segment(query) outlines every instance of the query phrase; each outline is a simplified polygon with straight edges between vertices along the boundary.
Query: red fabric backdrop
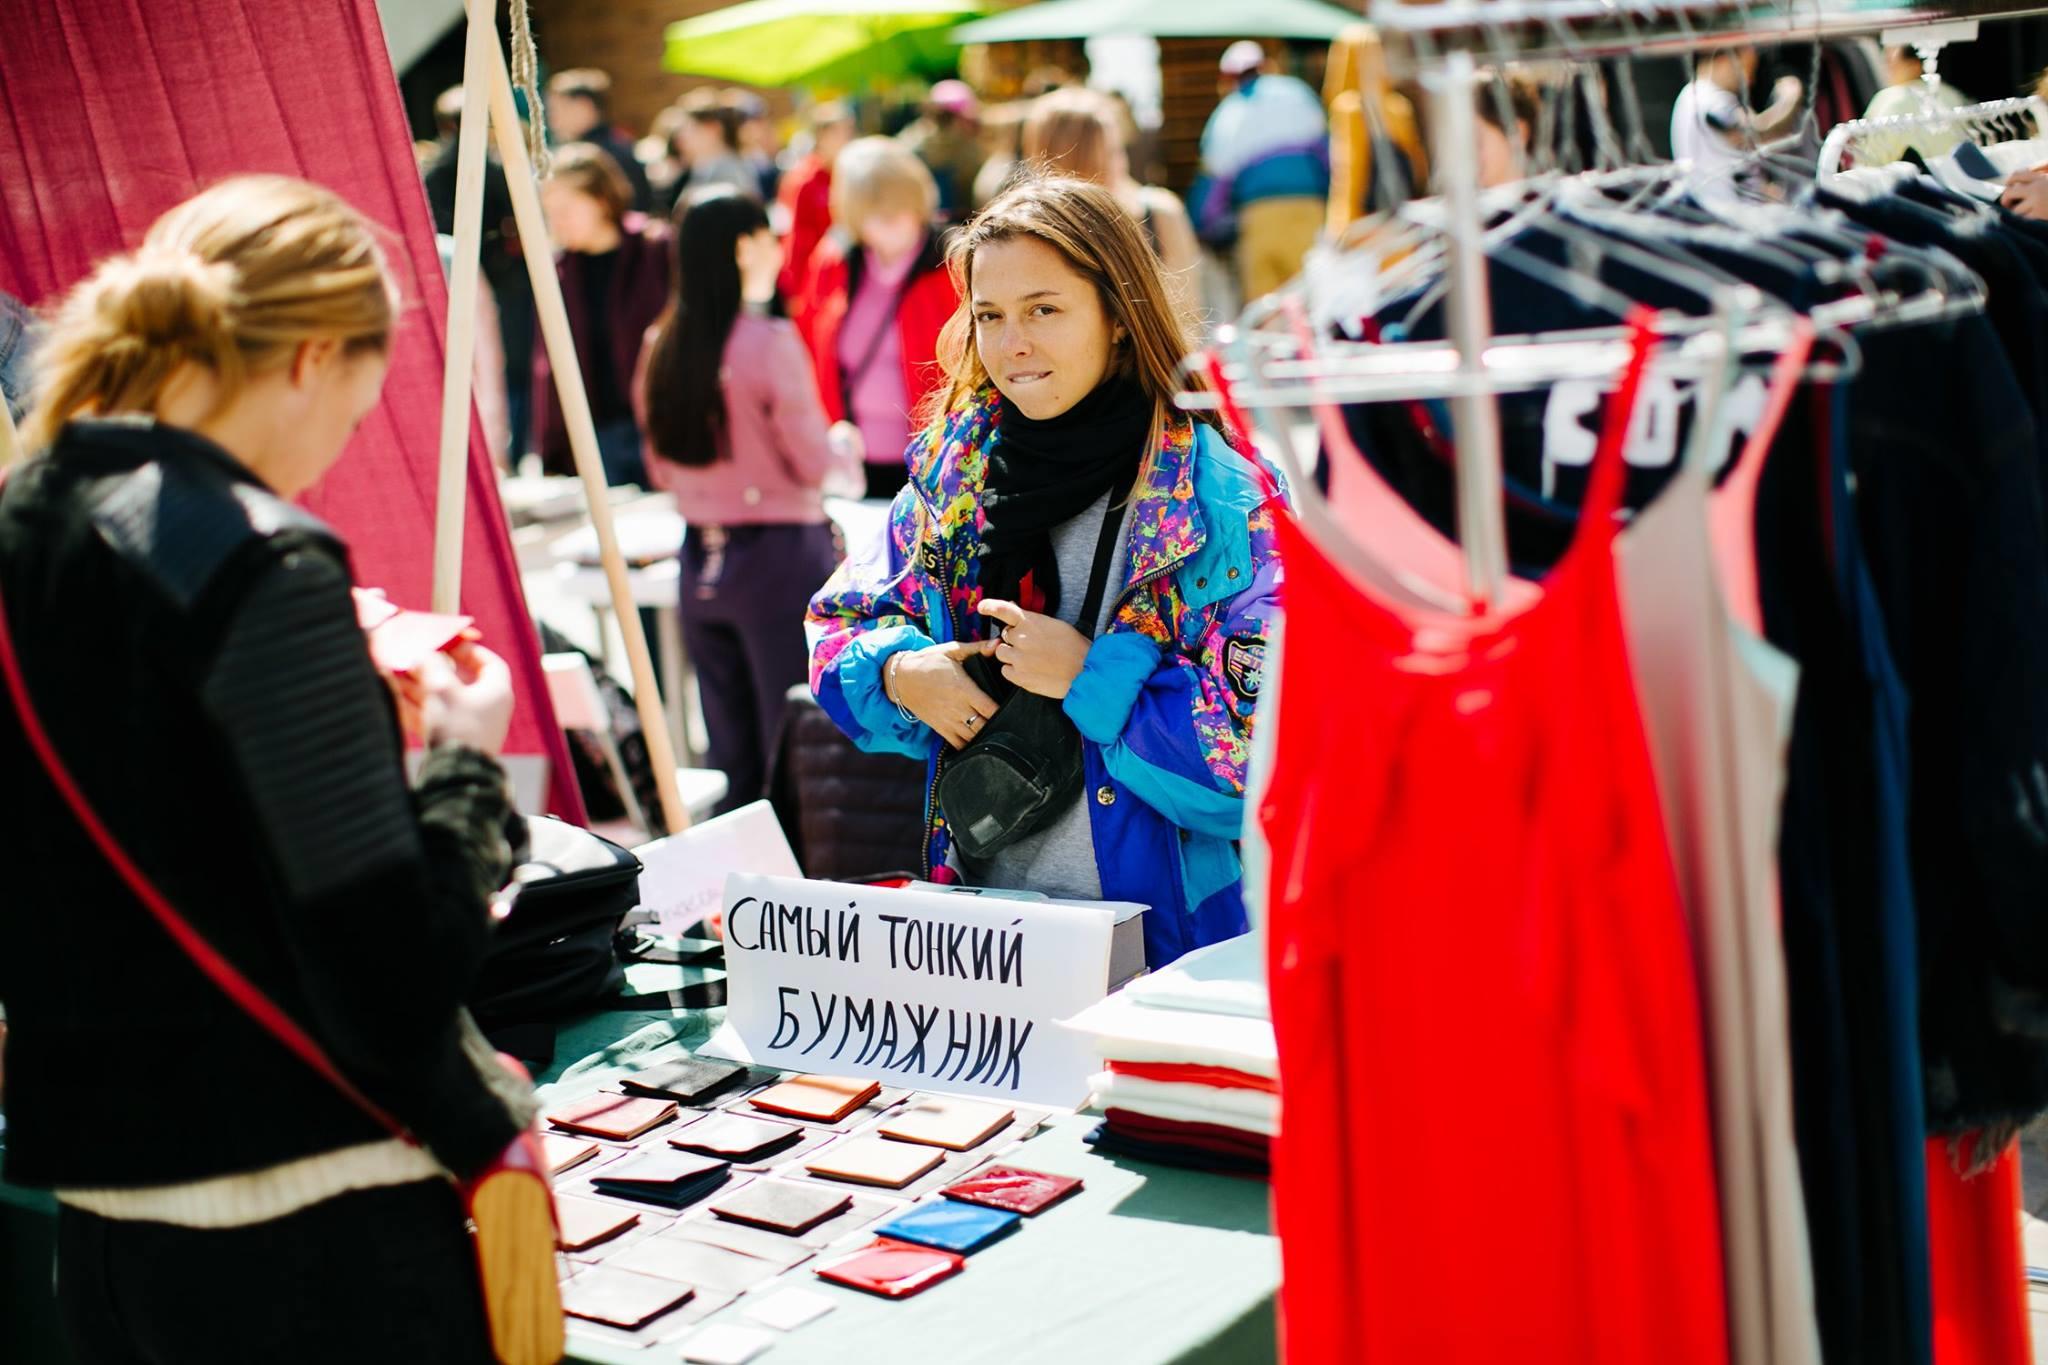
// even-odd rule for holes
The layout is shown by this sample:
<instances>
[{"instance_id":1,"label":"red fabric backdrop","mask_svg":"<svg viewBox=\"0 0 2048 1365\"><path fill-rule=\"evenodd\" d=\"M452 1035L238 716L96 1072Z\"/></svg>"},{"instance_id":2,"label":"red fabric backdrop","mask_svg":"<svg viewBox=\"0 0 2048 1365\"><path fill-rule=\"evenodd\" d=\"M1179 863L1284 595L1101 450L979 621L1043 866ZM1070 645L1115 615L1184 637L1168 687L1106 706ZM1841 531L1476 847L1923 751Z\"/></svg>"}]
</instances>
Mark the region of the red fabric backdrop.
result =
<instances>
[{"instance_id":1,"label":"red fabric backdrop","mask_svg":"<svg viewBox=\"0 0 2048 1365\"><path fill-rule=\"evenodd\" d=\"M237 172L285 172L331 187L392 233L387 243L408 301L382 403L358 433L342 463L304 502L348 538L360 582L384 588L401 604L425 608L430 594L437 449L447 301L429 214L374 0L0 0L0 250L0 288L39 305L53 300L104 256L136 244L156 216L200 187ZM462 604L515 670L519 704L506 752L550 759L550 809L580 822L583 808L545 689L539 653L481 431L473 417Z\"/></svg>"}]
</instances>

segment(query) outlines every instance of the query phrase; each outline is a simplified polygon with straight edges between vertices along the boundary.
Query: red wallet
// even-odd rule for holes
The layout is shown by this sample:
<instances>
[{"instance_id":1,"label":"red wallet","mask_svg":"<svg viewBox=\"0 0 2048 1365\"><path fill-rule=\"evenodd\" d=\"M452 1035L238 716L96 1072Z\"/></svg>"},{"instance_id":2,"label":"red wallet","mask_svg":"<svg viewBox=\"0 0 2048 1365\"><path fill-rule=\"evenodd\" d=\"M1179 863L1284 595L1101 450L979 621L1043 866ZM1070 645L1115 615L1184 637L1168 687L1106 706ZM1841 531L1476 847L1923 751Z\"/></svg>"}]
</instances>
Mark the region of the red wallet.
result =
<instances>
[{"instance_id":1,"label":"red wallet","mask_svg":"<svg viewBox=\"0 0 2048 1365\"><path fill-rule=\"evenodd\" d=\"M990 1166L945 1188L942 1193L945 1197L1032 1216L1079 1191L1083 1186L1081 1179L1008 1166Z\"/></svg>"},{"instance_id":2,"label":"red wallet","mask_svg":"<svg viewBox=\"0 0 2048 1365\"><path fill-rule=\"evenodd\" d=\"M818 1268L815 1273L824 1280L892 1299L907 1298L964 1270L966 1259L958 1254L878 1237L873 1243L848 1256Z\"/></svg>"}]
</instances>

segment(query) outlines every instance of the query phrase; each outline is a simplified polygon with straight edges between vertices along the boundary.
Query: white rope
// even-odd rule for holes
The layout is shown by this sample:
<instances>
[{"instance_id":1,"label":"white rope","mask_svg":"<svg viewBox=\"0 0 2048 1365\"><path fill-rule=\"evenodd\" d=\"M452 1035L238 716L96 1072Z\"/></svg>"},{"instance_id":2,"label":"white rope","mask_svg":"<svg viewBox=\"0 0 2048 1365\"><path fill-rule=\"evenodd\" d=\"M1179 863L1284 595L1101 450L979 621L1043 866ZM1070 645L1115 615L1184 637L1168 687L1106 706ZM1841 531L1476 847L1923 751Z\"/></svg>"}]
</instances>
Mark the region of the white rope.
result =
<instances>
[{"instance_id":1,"label":"white rope","mask_svg":"<svg viewBox=\"0 0 2048 1365\"><path fill-rule=\"evenodd\" d=\"M550 171L544 107L538 88L538 56L532 29L528 0L509 0L510 33L510 75L513 85L524 95L528 114L525 130L525 138L534 174L544 180Z\"/></svg>"}]
</instances>

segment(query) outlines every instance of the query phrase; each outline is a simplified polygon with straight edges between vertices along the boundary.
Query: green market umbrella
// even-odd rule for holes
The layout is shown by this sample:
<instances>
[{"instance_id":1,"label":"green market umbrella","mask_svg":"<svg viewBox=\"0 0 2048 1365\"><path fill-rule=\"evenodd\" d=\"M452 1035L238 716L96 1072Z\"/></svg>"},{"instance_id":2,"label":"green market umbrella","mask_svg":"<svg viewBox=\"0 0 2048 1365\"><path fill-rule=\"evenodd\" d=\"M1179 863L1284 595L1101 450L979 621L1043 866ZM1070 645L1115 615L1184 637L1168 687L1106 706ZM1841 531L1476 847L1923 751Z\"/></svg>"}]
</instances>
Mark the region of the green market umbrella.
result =
<instances>
[{"instance_id":1,"label":"green market umbrella","mask_svg":"<svg viewBox=\"0 0 2048 1365\"><path fill-rule=\"evenodd\" d=\"M1114 35L1141 35L1157 37L1261 37L1331 41L1346 27L1361 21L1364 7L1344 8L1318 0L1116 0L1045 0L954 29L953 39L962 44L1091 38Z\"/></svg>"},{"instance_id":2,"label":"green market umbrella","mask_svg":"<svg viewBox=\"0 0 2048 1365\"><path fill-rule=\"evenodd\" d=\"M984 14L988 7L977 0L752 0L671 24L667 27L664 66L671 71L770 88L806 84L849 84L865 79L948 73L958 46L948 33L963 20Z\"/></svg>"}]
</instances>

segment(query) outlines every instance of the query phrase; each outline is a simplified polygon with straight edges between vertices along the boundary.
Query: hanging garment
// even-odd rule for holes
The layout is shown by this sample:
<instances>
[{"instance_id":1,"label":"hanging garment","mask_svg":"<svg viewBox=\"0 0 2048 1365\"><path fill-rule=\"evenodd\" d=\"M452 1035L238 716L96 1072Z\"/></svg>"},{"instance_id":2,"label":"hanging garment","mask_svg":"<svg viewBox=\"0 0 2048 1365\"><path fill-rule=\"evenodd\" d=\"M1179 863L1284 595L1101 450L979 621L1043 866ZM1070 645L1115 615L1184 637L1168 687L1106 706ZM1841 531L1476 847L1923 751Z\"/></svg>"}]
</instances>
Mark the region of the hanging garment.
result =
<instances>
[{"instance_id":1,"label":"hanging garment","mask_svg":"<svg viewBox=\"0 0 2048 1365\"><path fill-rule=\"evenodd\" d=\"M1935 1139L1926 1147L1933 1281L1935 1365L2031 1365L2032 1345L2019 1211L2022 1206L2020 1157L2017 1145L2009 1146L1989 1171L1967 1178L1958 1173L1946 1139Z\"/></svg>"},{"instance_id":2,"label":"hanging garment","mask_svg":"<svg viewBox=\"0 0 2048 1365\"><path fill-rule=\"evenodd\" d=\"M1812 1247L1824 1360L1927 1362L1931 1347L1913 919L1905 805L1908 775L1905 699L1862 564L1851 487L1836 435L1843 388L1808 390L1761 472L1756 524L1760 587L1768 638L1800 661L1801 685L1795 712L1779 853L1799 1150ZM1880 339L1865 341L1866 366Z\"/></svg>"},{"instance_id":3,"label":"hanging garment","mask_svg":"<svg viewBox=\"0 0 2048 1365\"><path fill-rule=\"evenodd\" d=\"M1917 232L1966 261L1989 282L1987 315L1936 331L1919 348L1870 353L1843 422L1858 492L1853 500L1877 607L1911 697L1911 856L1928 1133L1951 1134L2028 1118L2048 1105L2048 942L2039 908L2048 900L2048 528L2041 509L2048 492L2048 426L2033 412L2048 384L2048 244L2040 225L1974 208L1944 220L1930 204L1946 192L1910 179L1890 198L1854 183L1833 182L1826 197L1881 232Z\"/></svg>"},{"instance_id":4,"label":"hanging garment","mask_svg":"<svg viewBox=\"0 0 2048 1365\"><path fill-rule=\"evenodd\" d=\"M1779 857L1793 1057L1795 1119L1824 1359L1914 1365L1931 1352L1921 1107L1919 993L1912 966L1927 941L1916 919L1905 815L1909 774L1904 689L1858 532L1858 503L1873 504L1861 509L1874 544L1924 546L1930 527L1947 520L1956 531L1982 524L1935 481L1921 497L1901 475L2009 466L1994 457L2033 428L1985 318L1973 316L1860 332L1864 365L1853 386L1853 424L1833 421L1831 393L1805 394L1764 470L1758 502L1760 589L1768 638L1801 664ZM1580 439L1562 394L1502 408L1511 558L1540 574L1570 534L1586 461L1559 455ZM1814 300L1816 281L1759 252L1782 243L1636 215L1598 229L1642 246L1696 252L1795 307ZM1438 527L1451 524L1452 490L1444 457L1397 404L1348 412L1377 467ZM1496 325L1505 330L1547 330L1582 306L1506 269L1495 269ZM1943 591L1919 577L1930 623L1984 641L1983 620L2007 617L2018 603L2013 593ZM1953 258L1892 245L1869 268L1901 295L1953 277ZM2003 678L2007 669L1958 666L1935 647L1952 637L1932 628L1916 636L1934 693L1954 695ZM1687 304L1677 284L1603 264L1603 279L1667 307ZM1989 995L1942 988L1934 1000L1963 1020L1984 1017ZM1933 723L1988 737L1991 727L1965 704L1942 706ZM1631 504L1670 474L1642 460L1631 471ZM1993 1045L1954 1053L1992 1064L1982 1070L2023 1077ZM2001 527L2033 504L2015 492L1996 499ZM1863 499L1836 444L1837 428L1852 436ZM1893 560L1902 604L1916 579L1908 558ZM1554 241L1517 242L1564 264ZM1826 244L1829 232L1801 227L1803 245ZM2007 650L2029 649L2047 630L2023 636ZM1977 822L1986 832L2010 823L2007 815ZM1837 565L1835 545L1848 545L1852 561ZM1917 537L1888 532L1917 524ZM1434 334L1432 316L1415 333Z\"/></svg>"},{"instance_id":5,"label":"hanging garment","mask_svg":"<svg viewBox=\"0 0 2048 1365\"><path fill-rule=\"evenodd\" d=\"M1621 580L1630 652L1683 901L1691 918L1706 1019L1733 1362L1816 1365L1820 1358L1810 1254L1793 1123L1784 955L1779 935L1776 840L1798 665L1733 619L1720 590L1709 529L1710 473L1705 460L1689 459L1620 541ZM1763 423L1746 443L1729 492L1718 499L1747 531L1756 470L1801 376L1812 335L1806 328L1778 360ZM1738 540L1729 550L1753 566L1754 549Z\"/></svg>"},{"instance_id":6,"label":"hanging garment","mask_svg":"<svg viewBox=\"0 0 2048 1365\"><path fill-rule=\"evenodd\" d=\"M1281 519L1290 637L1281 665L1288 702L1260 817L1271 852L1273 999L1284 1092L1320 1100L1291 1110L1275 1149L1276 1224L1283 1243L1283 1346L1290 1361L1724 1362L1727 1358L1722 1266L1697 990L1620 622L1613 543L1623 433L1640 387L1650 339L1639 333L1622 393L1612 408L1578 541L1528 608L1476 618L1395 608L1358 589L1290 517ZM1484 1311L1474 1311L1475 1272L1504 1189L1530 1239L1509 1273L1486 1281ZM1478 1106L1514 1117L1508 1135L1475 1117Z\"/></svg>"},{"instance_id":7,"label":"hanging garment","mask_svg":"<svg viewBox=\"0 0 2048 1365\"><path fill-rule=\"evenodd\" d=\"M1718 1176L1734 1361L1810 1362L1819 1360L1811 1260L1795 1141L1777 888L1776 837L1797 665L1760 638L1753 546L1754 494L1761 465L1800 379L1812 336L1808 328L1778 360L1739 456L1711 498L1707 461L1684 465L1618 541L1630 654L1707 1007ZM1459 548L1404 503L1354 447L1342 423L1325 423L1331 447L1330 496L1337 517L1354 537L1433 586L1454 588L1462 572ZM1511 578L1502 599L1512 607L1541 596L1534 582ZM1741 617L1724 605L1715 580L1729 581L1749 605ZM1632 445L1645 434L1641 411L1630 429ZM1709 525L1719 526L1719 544L1710 546Z\"/></svg>"}]
</instances>

